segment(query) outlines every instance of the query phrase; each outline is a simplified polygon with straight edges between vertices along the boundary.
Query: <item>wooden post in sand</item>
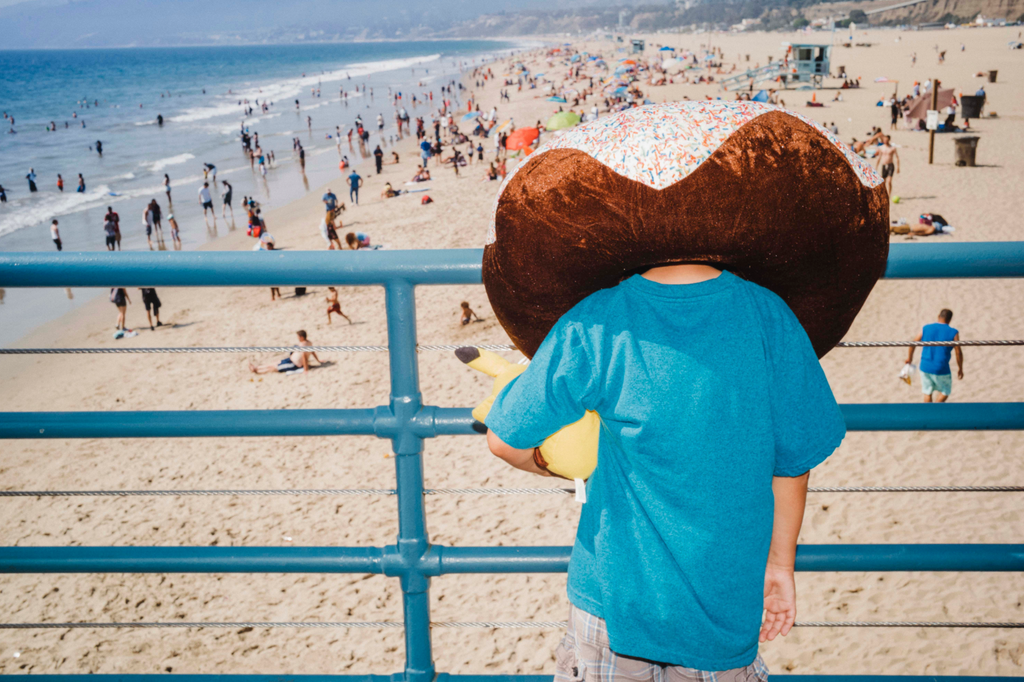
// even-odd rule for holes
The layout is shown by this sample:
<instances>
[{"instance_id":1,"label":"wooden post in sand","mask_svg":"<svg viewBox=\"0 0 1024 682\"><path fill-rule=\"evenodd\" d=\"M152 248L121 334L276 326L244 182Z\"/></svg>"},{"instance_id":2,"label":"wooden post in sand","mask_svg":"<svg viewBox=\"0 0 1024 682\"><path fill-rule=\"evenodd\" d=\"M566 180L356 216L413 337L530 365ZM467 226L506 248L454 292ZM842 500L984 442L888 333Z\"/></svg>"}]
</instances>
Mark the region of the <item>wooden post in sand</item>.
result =
<instances>
[{"instance_id":1,"label":"wooden post in sand","mask_svg":"<svg viewBox=\"0 0 1024 682\"><path fill-rule=\"evenodd\" d=\"M933 79L932 87L931 110L937 110L939 82L937 79ZM929 131L929 165L933 165L934 151L935 130L933 129Z\"/></svg>"}]
</instances>

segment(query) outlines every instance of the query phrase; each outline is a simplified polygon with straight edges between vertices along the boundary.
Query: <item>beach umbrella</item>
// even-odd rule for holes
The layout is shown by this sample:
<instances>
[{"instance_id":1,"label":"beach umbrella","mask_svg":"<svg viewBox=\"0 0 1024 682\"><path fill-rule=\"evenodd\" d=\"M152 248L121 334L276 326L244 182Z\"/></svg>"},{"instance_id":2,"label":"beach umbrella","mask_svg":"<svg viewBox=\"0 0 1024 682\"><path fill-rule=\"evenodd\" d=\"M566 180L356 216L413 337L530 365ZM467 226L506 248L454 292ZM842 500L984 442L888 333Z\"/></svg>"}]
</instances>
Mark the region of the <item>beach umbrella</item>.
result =
<instances>
[{"instance_id":1,"label":"beach umbrella","mask_svg":"<svg viewBox=\"0 0 1024 682\"><path fill-rule=\"evenodd\" d=\"M539 129L532 127L518 129L509 135L506 141L506 148L510 151L514 151L525 148L534 143L539 137Z\"/></svg>"},{"instance_id":2,"label":"beach umbrella","mask_svg":"<svg viewBox=\"0 0 1024 682\"><path fill-rule=\"evenodd\" d=\"M556 96L552 96L547 98L547 101L553 102L566 103L567 101L564 97Z\"/></svg>"},{"instance_id":3,"label":"beach umbrella","mask_svg":"<svg viewBox=\"0 0 1024 682\"><path fill-rule=\"evenodd\" d=\"M761 89L756 95L751 98L752 101L767 103L769 100L767 91Z\"/></svg>"},{"instance_id":4,"label":"beach umbrella","mask_svg":"<svg viewBox=\"0 0 1024 682\"><path fill-rule=\"evenodd\" d=\"M676 48L667 47L669 46L664 46L658 51L663 52L667 51L674 52Z\"/></svg>"},{"instance_id":5,"label":"beach umbrella","mask_svg":"<svg viewBox=\"0 0 1024 682\"><path fill-rule=\"evenodd\" d=\"M578 124L581 120L579 115L571 111L564 111L556 114L549 118L545 125L545 129L549 131L555 131L570 128Z\"/></svg>"},{"instance_id":6,"label":"beach umbrella","mask_svg":"<svg viewBox=\"0 0 1024 682\"><path fill-rule=\"evenodd\" d=\"M463 116L461 120L465 122L465 121L469 121L475 119L481 115L480 112L472 111Z\"/></svg>"},{"instance_id":7,"label":"beach umbrella","mask_svg":"<svg viewBox=\"0 0 1024 682\"><path fill-rule=\"evenodd\" d=\"M613 90L611 94L622 96L624 96L629 93L626 87L620 86Z\"/></svg>"},{"instance_id":8,"label":"beach umbrella","mask_svg":"<svg viewBox=\"0 0 1024 682\"><path fill-rule=\"evenodd\" d=\"M569 61L573 63L578 62L581 60L580 55L576 54L578 55L573 55Z\"/></svg>"},{"instance_id":9,"label":"beach umbrella","mask_svg":"<svg viewBox=\"0 0 1024 682\"><path fill-rule=\"evenodd\" d=\"M625 59L620 62L624 65L629 65L636 66L637 64L638 63L634 60L630 59Z\"/></svg>"}]
</instances>

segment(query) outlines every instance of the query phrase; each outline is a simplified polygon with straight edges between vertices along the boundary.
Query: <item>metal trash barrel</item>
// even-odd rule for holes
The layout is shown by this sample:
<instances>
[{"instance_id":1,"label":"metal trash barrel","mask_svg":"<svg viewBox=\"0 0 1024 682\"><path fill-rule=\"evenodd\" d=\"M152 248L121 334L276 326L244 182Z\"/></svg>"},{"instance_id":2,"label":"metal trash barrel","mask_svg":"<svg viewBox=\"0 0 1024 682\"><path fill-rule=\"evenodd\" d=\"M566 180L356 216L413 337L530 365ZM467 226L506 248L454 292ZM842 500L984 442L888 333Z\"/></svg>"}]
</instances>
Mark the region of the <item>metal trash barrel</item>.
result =
<instances>
[{"instance_id":1,"label":"metal trash barrel","mask_svg":"<svg viewBox=\"0 0 1024 682\"><path fill-rule=\"evenodd\" d=\"M990 70L988 73L988 82L991 83L995 83L997 79L998 70Z\"/></svg>"},{"instance_id":2,"label":"metal trash barrel","mask_svg":"<svg viewBox=\"0 0 1024 682\"><path fill-rule=\"evenodd\" d=\"M956 158L955 165L959 167L975 167L976 150L979 137L974 136L955 137L955 154Z\"/></svg>"},{"instance_id":3,"label":"metal trash barrel","mask_svg":"<svg viewBox=\"0 0 1024 682\"><path fill-rule=\"evenodd\" d=\"M961 118L966 119L975 119L980 117L984 103L985 98L981 96L971 96L965 95L960 98L961 106Z\"/></svg>"}]
</instances>

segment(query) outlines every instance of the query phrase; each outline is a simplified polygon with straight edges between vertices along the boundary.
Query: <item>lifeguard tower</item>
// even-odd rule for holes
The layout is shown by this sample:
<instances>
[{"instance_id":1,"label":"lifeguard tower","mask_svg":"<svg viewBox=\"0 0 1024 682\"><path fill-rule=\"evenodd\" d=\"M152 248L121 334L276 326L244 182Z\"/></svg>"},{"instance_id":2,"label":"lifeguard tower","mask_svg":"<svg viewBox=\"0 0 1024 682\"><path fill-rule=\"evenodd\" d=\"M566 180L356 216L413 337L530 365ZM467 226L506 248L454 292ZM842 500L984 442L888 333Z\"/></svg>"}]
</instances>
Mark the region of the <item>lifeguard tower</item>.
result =
<instances>
[{"instance_id":1,"label":"lifeguard tower","mask_svg":"<svg viewBox=\"0 0 1024 682\"><path fill-rule=\"evenodd\" d=\"M785 89L792 83L809 83L815 88L820 88L825 77L830 75L830 65L831 45L782 43L788 50L783 58L756 69L750 69L720 81L722 89L731 91L748 88L752 93L755 87L761 87L766 84Z\"/></svg>"},{"instance_id":2,"label":"lifeguard tower","mask_svg":"<svg viewBox=\"0 0 1024 682\"><path fill-rule=\"evenodd\" d=\"M788 81L793 82L805 82L810 83L816 88L821 87L823 79L830 74L830 65L831 45L809 44L789 44L785 60L788 64Z\"/></svg>"}]
</instances>

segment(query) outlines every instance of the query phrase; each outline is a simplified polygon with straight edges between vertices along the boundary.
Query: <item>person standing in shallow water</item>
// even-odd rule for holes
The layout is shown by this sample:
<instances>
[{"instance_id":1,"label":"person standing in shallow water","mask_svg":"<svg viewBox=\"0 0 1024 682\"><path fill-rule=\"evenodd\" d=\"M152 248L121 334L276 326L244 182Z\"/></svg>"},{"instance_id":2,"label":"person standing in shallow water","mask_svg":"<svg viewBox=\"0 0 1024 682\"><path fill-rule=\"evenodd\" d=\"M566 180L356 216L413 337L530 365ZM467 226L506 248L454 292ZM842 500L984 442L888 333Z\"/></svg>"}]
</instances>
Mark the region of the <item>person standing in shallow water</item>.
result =
<instances>
[{"instance_id":1,"label":"person standing in shallow water","mask_svg":"<svg viewBox=\"0 0 1024 682\"><path fill-rule=\"evenodd\" d=\"M35 181L36 179L36 175L34 172L34 168L30 168L29 173L25 176L28 182L29 188L29 193L34 193L38 191Z\"/></svg>"}]
</instances>

